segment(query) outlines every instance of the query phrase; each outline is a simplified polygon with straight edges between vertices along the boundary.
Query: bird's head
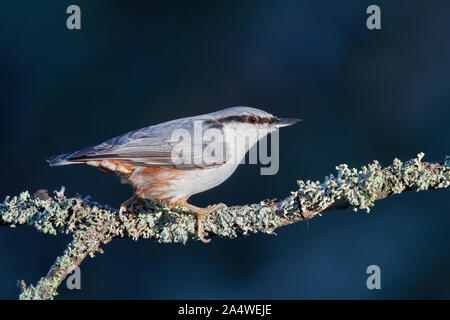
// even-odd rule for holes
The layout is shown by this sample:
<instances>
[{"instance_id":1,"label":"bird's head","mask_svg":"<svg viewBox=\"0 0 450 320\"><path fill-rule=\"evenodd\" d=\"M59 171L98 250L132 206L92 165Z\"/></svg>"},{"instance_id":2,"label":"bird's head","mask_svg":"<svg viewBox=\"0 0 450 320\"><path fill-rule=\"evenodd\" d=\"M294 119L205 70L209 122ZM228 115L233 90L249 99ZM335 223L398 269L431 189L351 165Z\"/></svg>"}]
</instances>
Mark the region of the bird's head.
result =
<instances>
[{"instance_id":1,"label":"bird's head","mask_svg":"<svg viewBox=\"0 0 450 320\"><path fill-rule=\"evenodd\" d=\"M301 119L289 118L280 118L262 110L250 107L240 106L236 107L233 107L221 110L210 114L214 119L214 125L219 126L226 130L231 130L239 134L241 133L245 135L246 132L255 131L262 135L261 137L282 127L286 127L301 121Z\"/></svg>"},{"instance_id":2,"label":"bird's head","mask_svg":"<svg viewBox=\"0 0 450 320\"><path fill-rule=\"evenodd\" d=\"M230 153L239 161L251 147L264 137L282 127L285 127L301 121L300 119L288 118L280 118L262 110L243 106L233 107L208 114L206 120L209 128L219 129L224 135L224 139L231 148L227 149L227 154Z\"/></svg>"}]
</instances>

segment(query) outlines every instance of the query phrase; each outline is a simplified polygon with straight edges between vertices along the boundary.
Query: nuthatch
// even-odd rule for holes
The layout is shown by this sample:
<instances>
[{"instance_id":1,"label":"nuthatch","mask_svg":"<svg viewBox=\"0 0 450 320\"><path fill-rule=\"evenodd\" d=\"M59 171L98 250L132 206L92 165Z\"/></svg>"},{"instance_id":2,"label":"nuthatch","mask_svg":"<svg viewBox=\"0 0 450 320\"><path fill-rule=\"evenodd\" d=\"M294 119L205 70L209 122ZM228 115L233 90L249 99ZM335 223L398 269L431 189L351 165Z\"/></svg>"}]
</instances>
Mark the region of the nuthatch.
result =
<instances>
[{"instance_id":1,"label":"nuthatch","mask_svg":"<svg viewBox=\"0 0 450 320\"><path fill-rule=\"evenodd\" d=\"M190 196L210 189L227 180L236 169L247 152L258 140L281 127L291 125L301 120L288 118L279 118L259 109L247 107L233 107L208 114L179 119L144 128L113 138L102 143L73 153L60 155L47 160L51 166L57 166L80 163L86 164L120 176L123 182L130 184L134 190L133 197L121 204L119 214L125 212L130 204L139 199L148 199L155 203L173 207L186 207L197 215L197 236L204 242L210 242L205 237L202 226L202 218L225 204L212 205L205 208L200 208L186 202ZM203 133L197 132L200 127Z\"/></svg>"}]
</instances>

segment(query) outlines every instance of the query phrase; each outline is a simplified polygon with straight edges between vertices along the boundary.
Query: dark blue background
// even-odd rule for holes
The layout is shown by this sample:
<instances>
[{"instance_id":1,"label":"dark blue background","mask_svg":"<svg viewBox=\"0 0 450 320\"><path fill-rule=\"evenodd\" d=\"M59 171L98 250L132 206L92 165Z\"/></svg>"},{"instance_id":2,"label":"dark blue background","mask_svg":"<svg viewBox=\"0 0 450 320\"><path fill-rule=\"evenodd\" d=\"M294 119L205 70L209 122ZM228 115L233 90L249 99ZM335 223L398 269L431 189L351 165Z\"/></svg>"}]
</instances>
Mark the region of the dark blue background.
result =
<instances>
[{"instance_id":1,"label":"dark blue background","mask_svg":"<svg viewBox=\"0 0 450 320\"><path fill-rule=\"evenodd\" d=\"M142 1L7 1L0 4L1 197L42 188L54 190L65 184L69 195L79 193L116 207L132 193L130 187L120 184L117 178L84 166L49 168L45 162L47 156L76 150L141 127L181 117L210 112L229 106L244 105L258 107L280 116L304 118L301 124L281 130L280 171L276 176L259 176L259 166L243 164L225 184L192 198L194 204L203 205L219 202L235 205L250 203L273 197L283 198L296 188L296 179L324 179L340 162L359 167L375 159L387 166L395 156L407 161L423 150L428 160L442 160L449 151L450 57L450 3L445 1L166 1L158 4ZM430 192L403 194L378 202L371 213L331 212L307 222L278 229L278 237L260 234L234 240L215 238L208 246L193 240L184 245L163 245L150 241L115 240L104 247L105 253L81 264L82 290L60 289L60 298L286 298L450 298L450 223L448 189ZM70 237L41 234L27 227L0 230L0 298L17 298L16 279L34 283L47 272L57 255L61 254ZM65 25L67 5L75 3L82 8L82 30L70 32ZM382 291L369 291L366 287L366 267L372 264L380 265L382 273ZM370 31L365 26L367 7L370 3L381 6L382 30Z\"/></svg>"}]
</instances>

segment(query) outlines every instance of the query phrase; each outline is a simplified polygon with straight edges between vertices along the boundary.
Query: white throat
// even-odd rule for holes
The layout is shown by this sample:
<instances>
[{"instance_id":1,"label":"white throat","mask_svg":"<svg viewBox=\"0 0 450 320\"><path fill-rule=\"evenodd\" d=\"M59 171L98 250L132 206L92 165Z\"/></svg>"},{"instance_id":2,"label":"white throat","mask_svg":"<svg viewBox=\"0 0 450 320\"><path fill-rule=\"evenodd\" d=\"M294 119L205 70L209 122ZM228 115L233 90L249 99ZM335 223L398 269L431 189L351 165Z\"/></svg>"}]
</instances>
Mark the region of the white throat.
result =
<instances>
[{"instance_id":1,"label":"white throat","mask_svg":"<svg viewBox=\"0 0 450 320\"><path fill-rule=\"evenodd\" d=\"M251 126L244 124L236 123L238 124L225 125L223 129L225 142L227 147L227 163L232 163L238 165L242 160L246 154L258 141L266 136L271 132L270 128L264 125L258 126Z\"/></svg>"}]
</instances>

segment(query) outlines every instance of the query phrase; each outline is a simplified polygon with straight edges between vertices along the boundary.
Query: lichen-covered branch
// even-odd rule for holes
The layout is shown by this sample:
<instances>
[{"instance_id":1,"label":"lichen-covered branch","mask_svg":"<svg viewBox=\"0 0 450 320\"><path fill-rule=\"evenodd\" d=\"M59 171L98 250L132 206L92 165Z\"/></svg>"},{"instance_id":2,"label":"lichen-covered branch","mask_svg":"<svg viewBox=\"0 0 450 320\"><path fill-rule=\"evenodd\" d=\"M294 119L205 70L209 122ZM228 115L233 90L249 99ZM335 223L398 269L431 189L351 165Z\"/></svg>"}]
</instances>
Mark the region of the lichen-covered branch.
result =
<instances>
[{"instance_id":1,"label":"lichen-covered branch","mask_svg":"<svg viewBox=\"0 0 450 320\"><path fill-rule=\"evenodd\" d=\"M0 207L0 226L30 225L42 232L54 235L58 233L73 234L73 239L55 262L46 276L35 285L28 286L22 281L21 299L52 299L57 293L57 289L66 276L88 256L101 251L100 246L116 238L151 239L165 243L185 243L190 238L195 238L196 219L186 208L174 210L154 205L150 202L134 205L133 213L121 218L117 215L117 210L81 197L66 198L63 188L50 197L45 191L38 191L34 195L24 192L13 198L7 197ZM337 174L325 177L324 182L298 181L298 188L283 200L266 200L256 204L223 208L205 217L204 228L210 235L232 238L242 235L259 232L271 233L279 227L307 219L331 210L342 210L352 206L354 210L362 209L368 212L376 200L382 199L390 195L412 190L417 191L447 188L450 184L450 157L447 156L443 162L421 162L424 154L420 153L416 158L405 162L395 159L392 165L384 168L376 161L359 169L351 169L346 165L336 166Z\"/></svg>"}]
</instances>

